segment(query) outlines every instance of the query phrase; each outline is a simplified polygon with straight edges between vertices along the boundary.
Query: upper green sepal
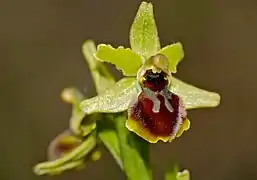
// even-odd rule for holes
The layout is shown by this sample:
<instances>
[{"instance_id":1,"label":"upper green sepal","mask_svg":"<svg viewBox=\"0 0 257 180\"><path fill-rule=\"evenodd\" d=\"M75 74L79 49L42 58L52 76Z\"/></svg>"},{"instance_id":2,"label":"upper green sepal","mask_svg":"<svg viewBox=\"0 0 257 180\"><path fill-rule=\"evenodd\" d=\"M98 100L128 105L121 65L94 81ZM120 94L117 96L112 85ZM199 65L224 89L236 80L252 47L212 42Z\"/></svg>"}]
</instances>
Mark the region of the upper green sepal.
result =
<instances>
[{"instance_id":1,"label":"upper green sepal","mask_svg":"<svg viewBox=\"0 0 257 180\"><path fill-rule=\"evenodd\" d=\"M122 71L123 75L128 76L136 76L136 74L138 70L141 66L143 61L141 57L132 51L131 49L120 46L117 48L113 48L111 45L101 44L97 46L97 53L96 51L95 57L99 60L103 62L107 62L115 65L117 68L118 69Z\"/></svg>"},{"instance_id":2,"label":"upper green sepal","mask_svg":"<svg viewBox=\"0 0 257 180\"><path fill-rule=\"evenodd\" d=\"M133 51L147 59L151 56L156 54L160 49L160 44L157 29L154 18L153 7L152 3L142 2L138 10L135 18L130 30L130 44Z\"/></svg>"},{"instance_id":3,"label":"upper green sepal","mask_svg":"<svg viewBox=\"0 0 257 180\"><path fill-rule=\"evenodd\" d=\"M96 51L96 47L94 42L90 40L88 40L83 44L82 51L84 56L89 66L96 89L97 93L99 94L104 92L107 88L112 87L115 83L115 81L113 77L105 66L101 62L97 61L94 55L95 55Z\"/></svg>"}]
</instances>

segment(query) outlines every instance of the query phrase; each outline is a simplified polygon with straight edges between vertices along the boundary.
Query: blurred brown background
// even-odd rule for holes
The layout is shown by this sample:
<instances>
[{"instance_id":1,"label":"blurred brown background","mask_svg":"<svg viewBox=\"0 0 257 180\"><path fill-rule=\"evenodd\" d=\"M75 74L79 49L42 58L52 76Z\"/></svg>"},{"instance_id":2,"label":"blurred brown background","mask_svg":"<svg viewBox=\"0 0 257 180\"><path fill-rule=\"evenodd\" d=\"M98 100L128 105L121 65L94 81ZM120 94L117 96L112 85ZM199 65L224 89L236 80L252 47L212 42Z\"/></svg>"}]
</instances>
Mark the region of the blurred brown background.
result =
<instances>
[{"instance_id":1,"label":"blurred brown background","mask_svg":"<svg viewBox=\"0 0 257 180\"><path fill-rule=\"evenodd\" d=\"M139 4L140 0L30 0L0 0L0 76L1 120L0 135L1 139L0 154L0 180L75 180L125 179L109 153L105 152L101 160L80 171L66 173L60 176L52 177L37 177L32 172L32 167L35 163L45 160L45 152L49 141L68 126L68 120L70 113L70 106L62 102L59 94L64 87L74 85L87 93L94 92L94 88L88 68L84 61L81 51L81 45L87 39L92 39L99 43L101 42L128 46L128 33ZM257 130L256 112L257 98L256 70L257 64L257 0L196 0L192 1L178 0L154 0L155 12L162 45L168 44L178 40L184 44L186 56L180 65L177 77L203 88L219 92L222 97L222 104L216 109L202 109L190 111L189 115L192 120L192 128L180 138L169 144L160 143L152 145L151 158L154 168L154 176L156 180L161 180L165 169L177 161L182 168L189 168L194 180L257 180L257 142L255 137Z\"/></svg>"}]
</instances>

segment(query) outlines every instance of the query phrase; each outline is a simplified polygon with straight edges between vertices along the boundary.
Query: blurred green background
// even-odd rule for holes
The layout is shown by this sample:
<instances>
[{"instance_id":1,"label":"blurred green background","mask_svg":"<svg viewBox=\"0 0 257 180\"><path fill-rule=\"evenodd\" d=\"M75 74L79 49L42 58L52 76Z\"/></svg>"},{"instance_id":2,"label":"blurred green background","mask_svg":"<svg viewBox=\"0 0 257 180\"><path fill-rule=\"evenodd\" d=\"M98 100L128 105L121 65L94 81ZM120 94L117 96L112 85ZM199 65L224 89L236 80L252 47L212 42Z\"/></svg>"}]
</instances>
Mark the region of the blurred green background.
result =
<instances>
[{"instance_id":1,"label":"blurred green background","mask_svg":"<svg viewBox=\"0 0 257 180\"><path fill-rule=\"evenodd\" d=\"M90 96L94 95L94 89L89 70L84 61L81 51L81 47L84 41L90 38L99 43L109 43L115 46L120 45L129 46L128 37L130 26L141 1L136 0L0 0L0 93L1 105L0 109L1 119L0 135L1 139L0 156L0 180L78 180L125 179L119 168L109 154L105 151L101 160L89 165L84 170L66 173L60 176L52 177L38 177L32 173L32 166L38 162L45 160L48 143L59 133L68 127L68 121L70 114L70 106L61 101L60 96L62 89L68 86L76 86ZM256 80L257 54L257 1L251 0L196 0L192 1L178 0L154 0L154 5L157 24L162 45L169 44L176 41L181 41L184 45L186 55L179 67L178 77L188 82L203 88L219 92L222 97L222 104L216 109L202 109L189 112L189 116L192 121L192 128L180 138L171 143L159 143L151 146L151 159L154 169L154 176L156 180L161 180L166 168L176 162L183 168L189 168L194 180L257 180L257 143L256 139L257 123L255 115L257 103L257 85Z\"/></svg>"}]
</instances>

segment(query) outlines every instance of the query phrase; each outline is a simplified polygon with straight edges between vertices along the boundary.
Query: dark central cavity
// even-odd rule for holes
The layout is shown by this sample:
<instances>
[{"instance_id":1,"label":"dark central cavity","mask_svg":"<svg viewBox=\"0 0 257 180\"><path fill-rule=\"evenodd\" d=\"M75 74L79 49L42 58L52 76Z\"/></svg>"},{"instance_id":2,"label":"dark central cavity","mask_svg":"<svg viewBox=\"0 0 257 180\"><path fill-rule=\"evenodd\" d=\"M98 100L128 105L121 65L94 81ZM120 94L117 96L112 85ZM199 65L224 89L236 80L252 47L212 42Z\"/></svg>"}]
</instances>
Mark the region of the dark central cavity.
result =
<instances>
[{"instance_id":1,"label":"dark central cavity","mask_svg":"<svg viewBox=\"0 0 257 180\"><path fill-rule=\"evenodd\" d=\"M168 80L164 78L168 77L166 73L162 71L161 73L153 73L151 69L150 69L146 71L143 77L146 79L143 81L143 85L151 90L156 92L159 91L163 90L168 83Z\"/></svg>"}]
</instances>

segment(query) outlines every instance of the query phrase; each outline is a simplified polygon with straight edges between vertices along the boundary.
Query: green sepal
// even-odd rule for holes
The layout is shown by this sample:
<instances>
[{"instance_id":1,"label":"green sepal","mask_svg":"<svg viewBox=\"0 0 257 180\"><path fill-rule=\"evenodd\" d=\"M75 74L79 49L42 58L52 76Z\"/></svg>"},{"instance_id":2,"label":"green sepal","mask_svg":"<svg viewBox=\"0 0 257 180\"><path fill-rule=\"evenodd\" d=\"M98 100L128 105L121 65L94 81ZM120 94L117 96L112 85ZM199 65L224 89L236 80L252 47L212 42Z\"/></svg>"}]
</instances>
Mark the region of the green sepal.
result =
<instances>
[{"instance_id":1,"label":"green sepal","mask_svg":"<svg viewBox=\"0 0 257 180\"><path fill-rule=\"evenodd\" d=\"M81 102L80 107L86 114L90 114L98 112L101 113L112 113L121 112L127 110L129 106L131 101L135 98L136 98L138 91L135 78L124 78L122 79L116 83L115 87L109 89L104 93L89 99L87 99Z\"/></svg>"},{"instance_id":2,"label":"green sepal","mask_svg":"<svg viewBox=\"0 0 257 180\"><path fill-rule=\"evenodd\" d=\"M130 44L133 51L147 59L151 56L156 54L160 49L160 44L157 29L154 18L153 7L152 3L142 2L138 10L130 30Z\"/></svg>"},{"instance_id":3,"label":"green sepal","mask_svg":"<svg viewBox=\"0 0 257 180\"><path fill-rule=\"evenodd\" d=\"M209 107L215 107L219 105L220 101L220 96L218 93L212 92L207 91L196 87L192 85L186 83L174 77L170 77L170 82L169 90L177 95L181 98L186 109L204 108Z\"/></svg>"}]
</instances>

